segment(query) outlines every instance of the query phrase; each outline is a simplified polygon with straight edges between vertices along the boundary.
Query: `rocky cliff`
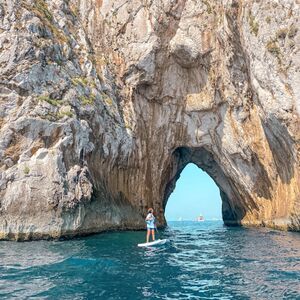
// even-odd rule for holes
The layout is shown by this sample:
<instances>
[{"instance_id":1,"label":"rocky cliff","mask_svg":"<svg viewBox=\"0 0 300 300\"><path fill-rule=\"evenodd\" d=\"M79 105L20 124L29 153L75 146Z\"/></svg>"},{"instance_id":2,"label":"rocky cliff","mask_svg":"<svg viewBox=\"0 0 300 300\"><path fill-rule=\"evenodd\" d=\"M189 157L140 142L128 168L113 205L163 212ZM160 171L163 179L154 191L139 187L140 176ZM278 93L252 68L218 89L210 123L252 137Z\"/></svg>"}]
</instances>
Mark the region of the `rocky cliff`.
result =
<instances>
[{"instance_id":1,"label":"rocky cliff","mask_svg":"<svg viewBox=\"0 0 300 300\"><path fill-rule=\"evenodd\" d=\"M299 39L299 5L297 0L217 0L3 0L0 4L0 239L31 239L77 235L112 229L138 229L144 227L144 213L148 206L154 207L161 226L165 223L164 208L182 169L192 161L212 177L220 189L224 222L228 225L247 225L264 226L298 231L300 227L300 188L299 165L300 112Z\"/></svg>"}]
</instances>

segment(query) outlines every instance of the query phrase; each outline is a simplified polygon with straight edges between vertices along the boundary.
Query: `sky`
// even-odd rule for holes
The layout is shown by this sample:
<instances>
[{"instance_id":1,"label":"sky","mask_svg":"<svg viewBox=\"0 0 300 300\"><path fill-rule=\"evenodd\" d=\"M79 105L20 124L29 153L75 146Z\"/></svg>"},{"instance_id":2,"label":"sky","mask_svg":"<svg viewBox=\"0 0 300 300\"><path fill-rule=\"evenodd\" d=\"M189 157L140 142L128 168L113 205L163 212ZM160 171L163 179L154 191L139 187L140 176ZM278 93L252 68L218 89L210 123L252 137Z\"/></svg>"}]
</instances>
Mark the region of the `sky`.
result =
<instances>
[{"instance_id":1,"label":"sky","mask_svg":"<svg viewBox=\"0 0 300 300\"><path fill-rule=\"evenodd\" d=\"M188 164L184 169L176 183L176 187L168 200L165 212L165 216L168 221L178 220L180 217L184 220L195 220L198 215L202 214L206 220L213 218L221 219L221 201L219 189L210 176L195 165L193 164Z\"/></svg>"}]
</instances>

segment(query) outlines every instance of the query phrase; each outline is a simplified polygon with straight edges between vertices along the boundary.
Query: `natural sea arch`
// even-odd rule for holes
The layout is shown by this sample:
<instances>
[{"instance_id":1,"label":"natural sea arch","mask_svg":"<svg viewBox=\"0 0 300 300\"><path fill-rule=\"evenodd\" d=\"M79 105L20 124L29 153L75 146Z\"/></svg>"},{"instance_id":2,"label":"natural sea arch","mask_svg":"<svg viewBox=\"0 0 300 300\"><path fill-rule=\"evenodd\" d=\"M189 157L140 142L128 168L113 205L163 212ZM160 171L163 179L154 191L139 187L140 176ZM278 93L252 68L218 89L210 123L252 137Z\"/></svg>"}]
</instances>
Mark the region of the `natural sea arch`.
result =
<instances>
[{"instance_id":1,"label":"natural sea arch","mask_svg":"<svg viewBox=\"0 0 300 300\"><path fill-rule=\"evenodd\" d=\"M68 1L60 1L59 7L48 2L41 12L34 3L27 5L15 1L1 9L3 16L3 39L8 41L2 56L8 62L2 70L2 93L0 126L0 239L28 239L93 233L111 229L140 229L145 227L144 216L149 206L154 207L161 225L165 224L164 209L169 196L181 171L187 163L194 163L210 175L221 191L223 220L228 225L265 226L287 230L300 230L300 151L299 110L297 73L298 67L297 52L290 46L300 36L293 26L285 28L289 44L274 38L284 24L291 24L291 5L272 6L266 1L210 1L211 9L205 9L205 1L157 1L139 6L136 1L126 1L116 9L115 4L120 1L98 1L80 6L81 13L76 16ZM255 16L261 25L255 34L249 25L249 16ZM280 21L267 24L265 15L277 15ZM13 15L23 17L19 25ZM17 34L18 47L12 42ZM297 13L295 1L292 9ZM280 60L276 53L280 50Z\"/></svg>"}]
</instances>

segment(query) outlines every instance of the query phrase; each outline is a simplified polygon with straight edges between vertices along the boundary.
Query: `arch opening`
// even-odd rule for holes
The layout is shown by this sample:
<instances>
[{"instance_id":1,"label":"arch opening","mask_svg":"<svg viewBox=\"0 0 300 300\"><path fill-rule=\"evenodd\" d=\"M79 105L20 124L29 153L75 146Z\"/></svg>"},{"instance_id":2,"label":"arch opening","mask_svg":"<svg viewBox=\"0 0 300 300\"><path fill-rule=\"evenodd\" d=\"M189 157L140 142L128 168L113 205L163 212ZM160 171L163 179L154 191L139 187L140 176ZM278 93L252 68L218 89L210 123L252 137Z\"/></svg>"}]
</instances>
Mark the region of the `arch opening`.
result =
<instances>
[{"instance_id":1,"label":"arch opening","mask_svg":"<svg viewBox=\"0 0 300 300\"><path fill-rule=\"evenodd\" d=\"M246 199L247 195L240 194L240 190L237 185L237 183L231 180L230 176L226 175L220 165L220 164L215 158L211 151L203 147L199 148L179 147L173 152L168 166L165 172L165 179L162 183L161 187L163 194L163 211L165 212L168 201L175 188L177 180L179 179L181 173L187 165L192 163L208 174L219 188L222 207L222 218L225 225L232 226L236 226L241 225L241 222L246 214L247 210Z\"/></svg>"},{"instance_id":2,"label":"arch opening","mask_svg":"<svg viewBox=\"0 0 300 300\"><path fill-rule=\"evenodd\" d=\"M165 210L165 217L167 222L174 221L187 221L204 220L220 220L222 216L221 213L221 200L219 188L208 174L192 163L188 163L180 175L180 177L176 183L176 188L170 196L167 202Z\"/></svg>"}]
</instances>

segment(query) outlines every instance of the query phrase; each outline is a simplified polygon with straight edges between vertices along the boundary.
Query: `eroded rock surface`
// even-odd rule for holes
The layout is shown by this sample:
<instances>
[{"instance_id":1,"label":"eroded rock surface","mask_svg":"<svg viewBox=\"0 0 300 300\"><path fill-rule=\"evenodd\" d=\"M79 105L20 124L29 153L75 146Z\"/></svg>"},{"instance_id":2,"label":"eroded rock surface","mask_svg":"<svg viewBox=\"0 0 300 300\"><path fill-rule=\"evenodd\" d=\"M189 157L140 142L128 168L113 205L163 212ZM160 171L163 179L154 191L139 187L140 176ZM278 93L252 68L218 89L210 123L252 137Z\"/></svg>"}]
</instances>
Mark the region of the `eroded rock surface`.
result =
<instances>
[{"instance_id":1,"label":"eroded rock surface","mask_svg":"<svg viewBox=\"0 0 300 300\"><path fill-rule=\"evenodd\" d=\"M193 162L208 173L220 188L224 223L230 225L259 225L291 230L300 230L299 130L300 96L299 55L299 5L296 0L237 1L175 0L76 0L5 0L0 5L0 239L28 239L67 236L90 233L110 229L139 229L144 227L144 212L150 205L156 210L160 225L165 224L164 207L181 171L187 163Z\"/></svg>"}]
</instances>

